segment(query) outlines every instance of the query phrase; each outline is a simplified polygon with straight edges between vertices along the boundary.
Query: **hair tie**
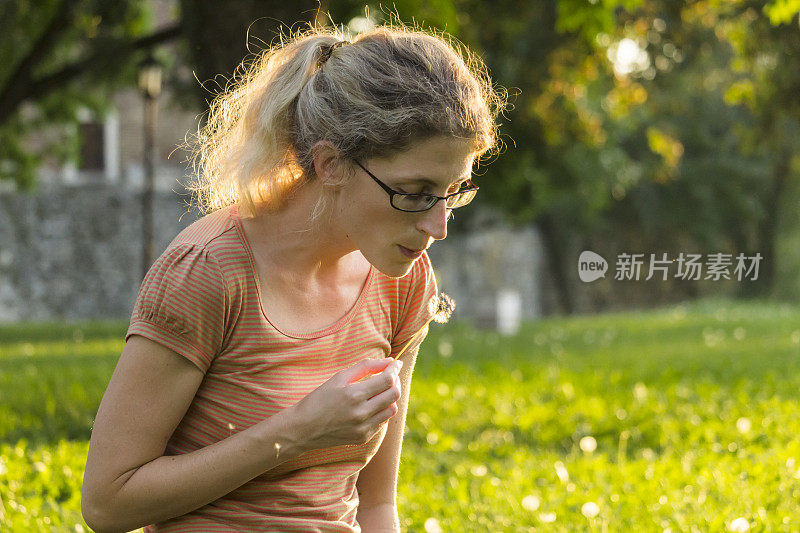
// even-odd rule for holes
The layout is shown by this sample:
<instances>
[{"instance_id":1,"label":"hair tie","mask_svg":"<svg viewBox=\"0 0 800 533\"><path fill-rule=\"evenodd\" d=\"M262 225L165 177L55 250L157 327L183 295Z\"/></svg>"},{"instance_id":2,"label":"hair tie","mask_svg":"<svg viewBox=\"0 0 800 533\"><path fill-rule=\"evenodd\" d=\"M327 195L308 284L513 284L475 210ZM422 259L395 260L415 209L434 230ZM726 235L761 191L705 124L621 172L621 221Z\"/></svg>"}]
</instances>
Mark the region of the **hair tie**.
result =
<instances>
[{"instance_id":1,"label":"hair tie","mask_svg":"<svg viewBox=\"0 0 800 533\"><path fill-rule=\"evenodd\" d=\"M349 41L342 40L331 44L325 44L321 46L320 50L319 67L321 68L328 60L331 56L334 50L339 47L349 43Z\"/></svg>"}]
</instances>

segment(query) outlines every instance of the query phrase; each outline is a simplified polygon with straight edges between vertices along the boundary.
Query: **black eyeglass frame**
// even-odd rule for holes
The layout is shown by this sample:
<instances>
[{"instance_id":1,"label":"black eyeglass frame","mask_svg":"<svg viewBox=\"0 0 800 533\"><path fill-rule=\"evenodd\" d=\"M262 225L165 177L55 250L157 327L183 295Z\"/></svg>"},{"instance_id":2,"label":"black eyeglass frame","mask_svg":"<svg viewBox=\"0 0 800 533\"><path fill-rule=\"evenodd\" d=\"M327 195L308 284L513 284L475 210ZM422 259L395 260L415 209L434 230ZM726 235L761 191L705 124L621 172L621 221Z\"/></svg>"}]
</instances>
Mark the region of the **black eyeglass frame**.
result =
<instances>
[{"instance_id":1,"label":"black eyeglass frame","mask_svg":"<svg viewBox=\"0 0 800 533\"><path fill-rule=\"evenodd\" d=\"M468 186L446 196L440 196L428 193L405 193L393 190L379 179L362 165L359 161L354 159L353 161L389 194L390 198L390 205L395 209L405 212L423 212L432 209L440 200L444 200L447 206L447 199L470 191L476 191L480 188L474 184L470 179L464 181ZM404 196L425 196L437 199L428 208L417 210L406 210L395 206L393 200L395 195ZM469 204L465 204L457 207L447 207L447 209L456 209Z\"/></svg>"}]
</instances>

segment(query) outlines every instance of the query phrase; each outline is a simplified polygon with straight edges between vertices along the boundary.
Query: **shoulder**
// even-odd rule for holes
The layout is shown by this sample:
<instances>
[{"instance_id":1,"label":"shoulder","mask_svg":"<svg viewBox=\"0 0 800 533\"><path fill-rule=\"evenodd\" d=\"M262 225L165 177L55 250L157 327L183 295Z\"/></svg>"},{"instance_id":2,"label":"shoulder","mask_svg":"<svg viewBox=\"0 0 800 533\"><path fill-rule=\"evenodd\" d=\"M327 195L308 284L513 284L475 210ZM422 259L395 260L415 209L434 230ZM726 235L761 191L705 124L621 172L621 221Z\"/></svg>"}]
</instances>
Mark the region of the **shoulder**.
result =
<instances>
[{"instance_id":1,"label":"shoulder","mask_svg":"<svg viewBox=\"0 0 800 533\"><path fill-rule=\"evenodd\" d=\"M214 295L223 300L227 297L227 285L224 273L217 259L201 244L180 243L170 245L156 260L150 268L142 283L140 294L170 294L171 298L185 299L198 294L202 294L201 300L206 301Z\"/></svg>"},{"instance_id":2,"label":"shoulder","mask_svg":"<svg viewBox=\"0 0 800 533\"><path fill-rule=\"evenodd\" d=\"M401 289L405 294L405 303L403 307L403 314L408 316L426 315L429 301L438 293L438 287L434 269L427 252L423 252L419 259L415 262L410 272L402 279L405 286Z\"/></svg>"},{"instance_id":3,"label":"shoulder","mask_svg":"<svg viewBox=\"0 0 800 533\"><path fill-rule=\"evenodd\" d=\"M408 285L409 292L436 292L437 285L434 268L426 250L420 257L416 260L408 274L403 278Z\"/></svg>"},{"instance_id":4,"label":"shoulder","mask_svg":"<svg viewBox=\"0 0 800 533\"><path fill-rule=\"evenodd\" d=\"M220 209L204 216L192 223L178 234L167 247L168 249L179 245L194 245L210 249L212 248L212 244L222 236L235 229L235 223L232 215L235 208L233 206Z\"/></svg>"}]
</instances>

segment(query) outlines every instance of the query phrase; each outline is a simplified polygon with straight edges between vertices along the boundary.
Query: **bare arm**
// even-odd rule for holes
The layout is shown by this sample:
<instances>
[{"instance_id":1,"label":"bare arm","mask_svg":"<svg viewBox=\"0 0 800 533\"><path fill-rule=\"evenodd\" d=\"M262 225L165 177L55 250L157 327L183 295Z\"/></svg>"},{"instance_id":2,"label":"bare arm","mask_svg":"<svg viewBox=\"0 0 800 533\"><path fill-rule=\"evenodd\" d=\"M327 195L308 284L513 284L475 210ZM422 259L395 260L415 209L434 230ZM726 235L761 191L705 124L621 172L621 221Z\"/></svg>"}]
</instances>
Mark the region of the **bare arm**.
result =
<instances>
[{"instance_id":1,"label":"bare arm","mask_svg":"<svg viewBox=\"0 0 800 533\"><path fill-rule=\"evenodd\" d=\"M231 437L190 453L174 456L163 456L166 444L190 405L203 378L203 373L179 354L141 336L132 336L127 342L101 403L92 433L82 492L82 513L88 525L98 532L126 531L186 514L225 495L266 471L309 450L345 444L362 444L368 441L397 410L394 403L400 396L397 373L399 368L392 359L365 359L353 366L339 372L296 404ZM373 375L360 383L358 377Z\"/></svg>"},{"instance_id":2,"label":"bare arm","mask_svg":"<svg viewBox=\"0 0 800 533\"><path fill-rule=\"evenodd\" d=\"M400 533L400 528L396 502L396 487L412 376L419 347L404 353L400 359L405 363L398 375L400 382L401 393L400 398L396 403L398 407L397 414L389 420L386 434L377 453L360 472L356 484L359 496L359 506L357 512L357 520L364 533L376 533L381 532Z\"/></svg>"},{"instance_id":3,"label":"bare arm","mask_svg":"<svg viewBox=\"0 0 800 533\"><path fill-rule=\"evenodd\" d=\"M237 434L200 450L178 456L163 456L168 440L187 410L203 378L203 373L190 362L173 351L143 337L133 336L127 342L99 408L91 438L82 492L82 512L87 523L97 532L127 531L188 513L227 494L255 477L302 452L296 439L291 412L285 410ZM281 442L280 454L276 457L275 442Z\"/></svg>"}]
</instances>

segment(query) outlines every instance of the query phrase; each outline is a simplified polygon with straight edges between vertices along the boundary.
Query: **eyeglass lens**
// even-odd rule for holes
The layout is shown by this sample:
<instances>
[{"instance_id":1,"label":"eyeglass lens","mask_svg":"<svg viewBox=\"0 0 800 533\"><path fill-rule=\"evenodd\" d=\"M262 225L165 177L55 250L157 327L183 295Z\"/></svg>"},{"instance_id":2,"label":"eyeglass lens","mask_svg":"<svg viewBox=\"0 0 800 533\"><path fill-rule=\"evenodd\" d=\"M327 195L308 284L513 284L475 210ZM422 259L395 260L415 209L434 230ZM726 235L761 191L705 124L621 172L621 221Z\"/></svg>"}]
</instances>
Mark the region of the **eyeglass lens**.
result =
<instances>
[{"instance_id":1,"label":"eyeglass lens","mask_svg":"<svg viewBox=\"0 0 800 533\"><path fill-rule=\"evenodd\" d=\"M432 208L437 201L436 197L424 194L398 194L393 197L393 202L396 208L408 211L423 211ZM477 190L467 190L457 195L447 198L447 208L455 208L469 204L476 194Z\"/></svg>"}]
</instances>

